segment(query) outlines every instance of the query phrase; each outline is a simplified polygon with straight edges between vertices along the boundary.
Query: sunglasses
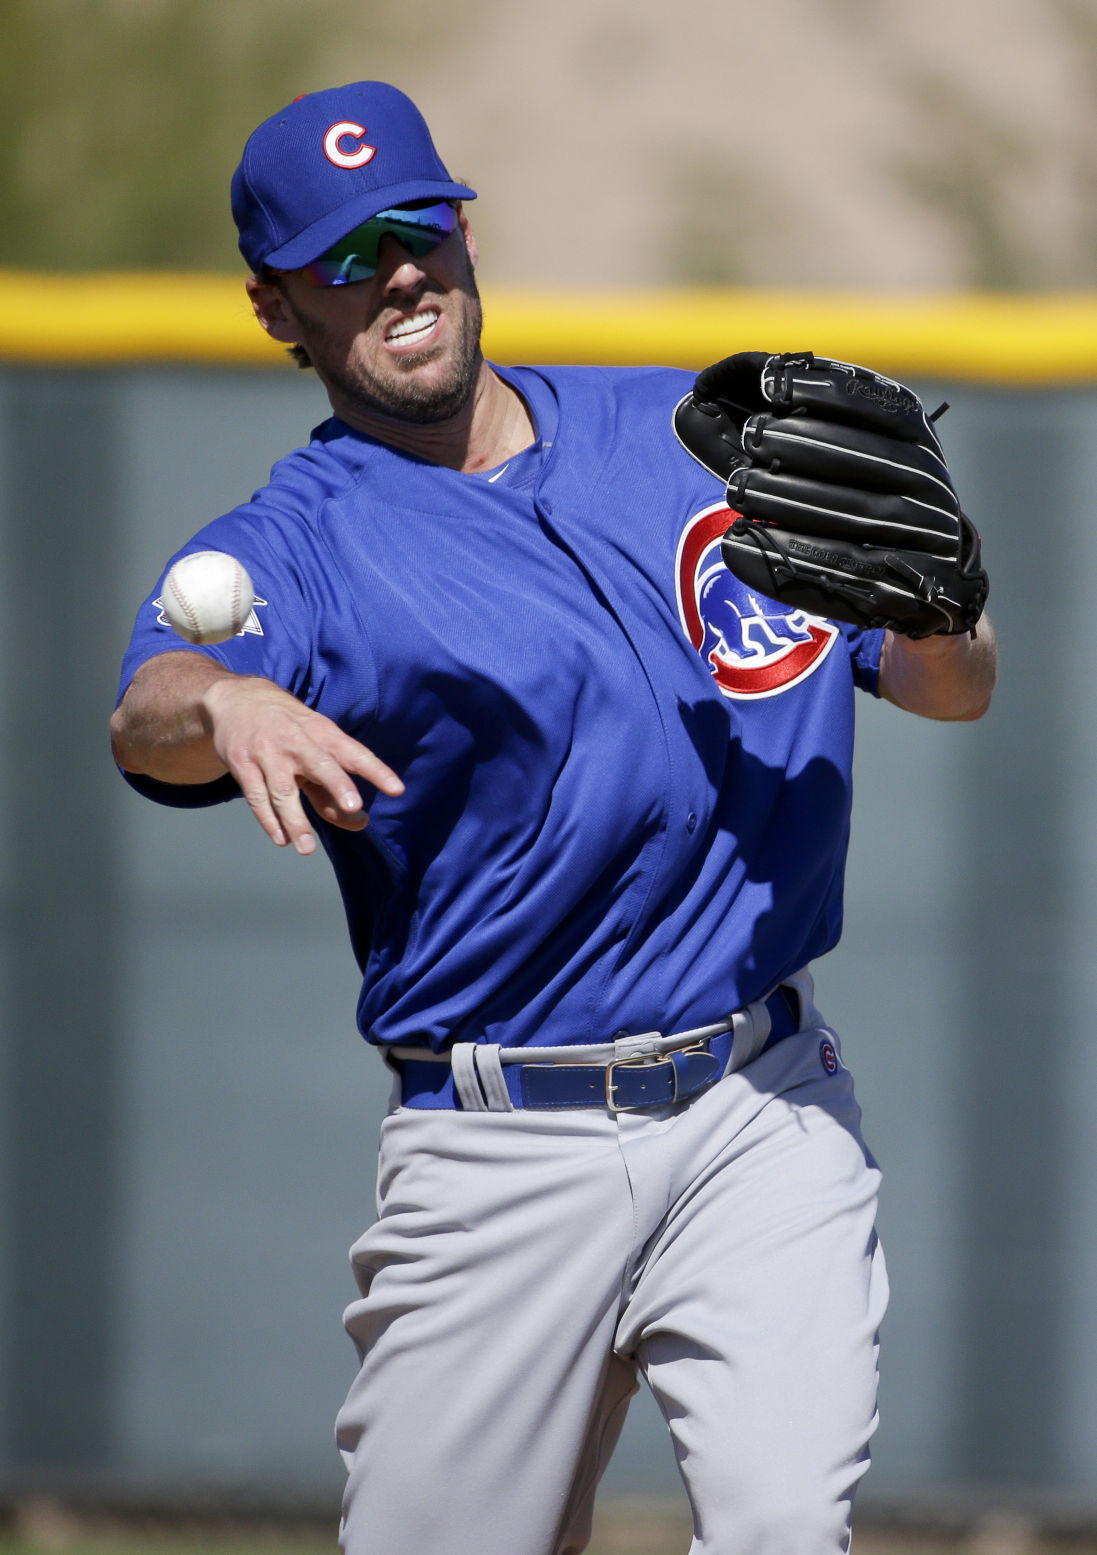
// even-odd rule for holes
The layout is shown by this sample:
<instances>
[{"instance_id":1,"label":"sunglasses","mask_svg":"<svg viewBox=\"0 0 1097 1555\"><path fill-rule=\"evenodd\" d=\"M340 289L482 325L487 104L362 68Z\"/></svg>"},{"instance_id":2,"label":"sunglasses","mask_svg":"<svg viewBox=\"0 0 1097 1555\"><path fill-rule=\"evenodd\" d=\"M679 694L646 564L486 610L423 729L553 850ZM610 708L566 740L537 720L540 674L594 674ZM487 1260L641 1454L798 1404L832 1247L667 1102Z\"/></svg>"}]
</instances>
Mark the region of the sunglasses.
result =
<instances>
[{"instance_id":1,"label":"sunglasses","mask_svg":"<svg viewBox=\"0 0 1097 1555\"><path fill-rule=\"evenodd\" d=\"M414 257L419 258L430 252L455 230L458 224L458 214L453 204L446 202L419 202L379 213L349 233L317 259L299 269L309 284L319 287L341 286L373 278L378 269L380 245L385 236L391 236Z\"/></svg>"}]
</instances>

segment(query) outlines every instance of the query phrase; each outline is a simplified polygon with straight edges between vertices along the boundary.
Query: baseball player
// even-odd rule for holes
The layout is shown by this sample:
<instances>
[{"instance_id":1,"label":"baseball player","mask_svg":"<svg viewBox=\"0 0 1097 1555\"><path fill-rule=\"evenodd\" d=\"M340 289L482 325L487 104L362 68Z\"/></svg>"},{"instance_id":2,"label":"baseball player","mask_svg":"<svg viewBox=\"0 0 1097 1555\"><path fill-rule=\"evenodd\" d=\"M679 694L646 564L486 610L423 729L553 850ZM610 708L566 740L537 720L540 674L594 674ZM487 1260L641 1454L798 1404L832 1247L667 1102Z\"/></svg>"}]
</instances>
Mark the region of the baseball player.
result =
<instances>
[{"instance_id":1,"label":"baseball player","mask_svg":"<svg viewBox=\"0 0 1097 1555\"><path fill-rule=\"evenodd\" d=\"M249 501L206 526L185 549L229 552L255 580L258 626L212 648L185 648L160 618L155 587L138 615L112 728L116 758L135 789L170 805L203 805L242 796L273 843L330 856L362 977L357 1023L393 1072L393 1100L382 1130L377 1219L351 1251L358 1292L344 1318L361 1362L336 1426L348 1476L340 1540L352 1555L572 1555L588 1543L593 1495L640 1377L661 1405L695 1517L694 1553L810 1555L843 1550L876 1416L876 1350L887 1285L874 1227L878 1179L837 1039L814 1006L809 965L837 942L850 809L853 704L858 688L935 719L979 718L993 689L994 651L977 563L929 422L908 392L862 371L805 357L733 358L700 385L680 370L492 366L482 358L469 188L449 177L417 108L393 86L368 81L303 96L253 132L233 181L233 208L258 323L320 375L334 412ZM805 393L816 434L776 464L757 450L802 426ZM763 545L724 537L734 527L780 535L781 563Z\"/></svg>"}]
</instances>

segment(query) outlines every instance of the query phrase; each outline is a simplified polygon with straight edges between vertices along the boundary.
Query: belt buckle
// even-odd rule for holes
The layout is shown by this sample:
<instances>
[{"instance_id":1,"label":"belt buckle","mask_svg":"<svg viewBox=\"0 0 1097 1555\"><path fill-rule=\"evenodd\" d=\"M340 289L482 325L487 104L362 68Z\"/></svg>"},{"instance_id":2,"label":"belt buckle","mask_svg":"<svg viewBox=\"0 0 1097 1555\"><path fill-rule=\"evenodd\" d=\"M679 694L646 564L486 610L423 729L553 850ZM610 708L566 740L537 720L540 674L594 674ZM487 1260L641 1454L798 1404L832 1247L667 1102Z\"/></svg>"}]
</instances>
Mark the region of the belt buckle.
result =
<instances>
[{"instance_id":1,"label":"belt buckle","mask_svg":"<svg viewBox=\"0 0 1097 1555\"><path fill-rule=\"evenodd\" d=\"M678 1068L673 1062L673 1054L655 1056L648 1054L630 1058L613 1060L606 1066L606 1106L611 1113L645 1110L655 1105L674 1105L678 1099ZM667 1102L648 1102L633 1104L618 1104L614 1098L615 1084L612 1076L617 1068L654 1068L669 1064L673 1073L674 1084L672 1095ZM673 1051L684 1054L709 1052L707 1043L701 1042Z\"/></svg>"}]
</instances>

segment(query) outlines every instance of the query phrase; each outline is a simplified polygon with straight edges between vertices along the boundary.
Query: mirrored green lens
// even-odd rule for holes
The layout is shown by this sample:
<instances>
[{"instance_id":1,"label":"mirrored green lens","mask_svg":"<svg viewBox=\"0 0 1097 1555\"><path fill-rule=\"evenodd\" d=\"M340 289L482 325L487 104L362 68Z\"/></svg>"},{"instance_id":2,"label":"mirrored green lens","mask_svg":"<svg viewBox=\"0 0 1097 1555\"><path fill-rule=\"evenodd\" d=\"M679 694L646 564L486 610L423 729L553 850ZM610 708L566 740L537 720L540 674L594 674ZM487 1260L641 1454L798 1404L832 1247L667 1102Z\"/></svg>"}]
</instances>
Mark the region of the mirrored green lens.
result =
<instances>
[{"instance_id":1,"label":"mirrored green lens","mask_svg":"<svg viewBox=\"0 0 1097 1555\"><path fill-rule=\"evenodd\" d=\"M349 284L373 278L378 268L380 246L384 237L390 236L415 257L422 257L440 244L457 226L457 211L448 201L396 208L379 213L348 234L319 258L302 267L302 273L312 285L326 287Z\"/></svg>"}]
</instances>

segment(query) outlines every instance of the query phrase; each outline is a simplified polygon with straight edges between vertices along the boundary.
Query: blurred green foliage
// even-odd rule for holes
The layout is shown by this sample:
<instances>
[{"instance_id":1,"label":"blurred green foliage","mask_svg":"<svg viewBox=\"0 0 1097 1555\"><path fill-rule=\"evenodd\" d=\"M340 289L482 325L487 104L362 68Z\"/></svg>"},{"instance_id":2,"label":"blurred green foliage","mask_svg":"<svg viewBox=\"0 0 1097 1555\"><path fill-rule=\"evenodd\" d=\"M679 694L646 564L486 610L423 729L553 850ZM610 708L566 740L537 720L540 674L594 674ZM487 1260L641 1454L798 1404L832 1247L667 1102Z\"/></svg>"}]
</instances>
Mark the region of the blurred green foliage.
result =
<instances>
[{"instance_id":1,"label":"blurred green foliage","mask_svg":"<svg viewBox=\"0 0 1097 1555\"><path fill-rule=\"evenodd\" d=\"M302 55L308 10L287 11L275 25L261 25L261 13L215 0L189 0L186 6L149 0L2 0L0 10L0 185L0 265L65 270L108 267L221 268L243 264L234 250L227 195L233 153L254 123L279 106Z\"/></svg>"},{"instance_id":2,"label":"blurred green foliage","mask_svg":"<svg viewBox=\"0 0 1097 1555\"><path fill-rule=\"evenodd\" d=\"M0 0L0 266L57 270L140 268L243 270L229 213L228 186L245 139L255 124L302 92L371 74L384 76L405 56L400 34L382 4L287 0Z\"/></svg>"}]
</instances>

